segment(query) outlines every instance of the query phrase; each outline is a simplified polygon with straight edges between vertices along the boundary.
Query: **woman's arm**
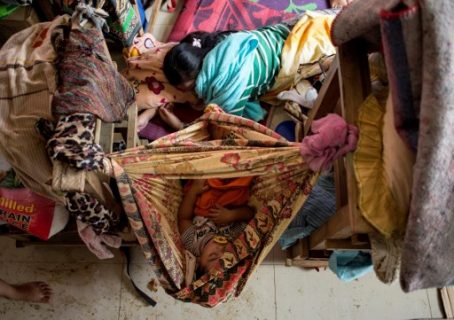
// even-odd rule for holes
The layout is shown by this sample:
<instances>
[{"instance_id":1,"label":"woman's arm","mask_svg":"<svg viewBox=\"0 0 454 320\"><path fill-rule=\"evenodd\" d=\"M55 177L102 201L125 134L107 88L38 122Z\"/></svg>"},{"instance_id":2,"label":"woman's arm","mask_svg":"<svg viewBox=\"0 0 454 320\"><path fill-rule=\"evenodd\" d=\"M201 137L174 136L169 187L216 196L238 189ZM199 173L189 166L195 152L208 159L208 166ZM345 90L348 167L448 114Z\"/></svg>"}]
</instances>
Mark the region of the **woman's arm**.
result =
<instances>
[{"instance_id":1,"label":"woman's arm","mask_svg":"<svg viewBox=\"0 0 454 320\"><path fill-rule=\"evenodd\" d=\"M157 108L149 108L151 109L147 109L144 111L138 116L137 129L138 132L142 130L155 115L157 111Z\"/></svg>"},{"instance_id":2,"label":"woman's arm","mask_svg":"<svg viewBox=\"0 0 454 320\"><path fill-rule=\"evenodd\" d=\"M194 214L194 206L197 199L198 195L206 189L205 182L206 180L203 179L199 180L194 180L191 186L188 191L184 195L183 200L180 206L178 214L178 223L179 229L180 235L188 228L192 225L192 221Z\"/></svg>"},{"instance_id":3,"label":"woman's arm","mask_svg":"<svg viewBox=\"0 0 454 320\"><path fill-rule=\"evenodd\" d=\"M169 125L176 130L180 130L184 128L184 123L176 117L176 115L171 111L164 106L160 108L159 109L159 114L162 120L166 122Z\"/></svg>"}]
</instances>

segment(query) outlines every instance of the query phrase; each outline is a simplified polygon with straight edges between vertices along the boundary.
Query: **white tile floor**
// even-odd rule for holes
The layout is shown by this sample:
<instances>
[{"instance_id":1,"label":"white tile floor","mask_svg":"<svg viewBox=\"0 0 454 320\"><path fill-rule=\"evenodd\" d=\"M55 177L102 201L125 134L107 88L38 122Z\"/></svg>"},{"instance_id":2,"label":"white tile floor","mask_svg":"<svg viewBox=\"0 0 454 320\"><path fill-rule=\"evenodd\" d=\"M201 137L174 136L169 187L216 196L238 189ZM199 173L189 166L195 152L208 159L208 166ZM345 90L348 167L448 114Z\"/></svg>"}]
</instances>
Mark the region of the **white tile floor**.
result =
<instances>
[{"instance_id":1,"label":"white tile floor","mask_svg":"<svg viewBox=\"0 0 454 320\"><path fill-rule=\"evenodd\" d=\"M240 297L212 309L208 309L195 305L178 301L165 294L161 288L156 294L148 291L158 303L156 307L147 306L136 294L123 274L124 262L118 251L114 259L100 262L83 247L30 247L15 249L13 240L0 236L0 278L12 282L43 280L49 282L55 293L49 305L14 302L0 299L0 320L28 319L115 320L126 320L233 319L237 320L246 319L274 320L295 319L403 319L440 318L441 314L435 290L423 290L409 294L404 294L396 283L390 286L382 285L372 274L351 283L342 283L329 271L308 271L293 267L284 267L282 258L275 252L255 272ZM134 248L132 270L134 279L144 290L153 275L143 259L139 248Z\"/></svg>"}]
</instances>

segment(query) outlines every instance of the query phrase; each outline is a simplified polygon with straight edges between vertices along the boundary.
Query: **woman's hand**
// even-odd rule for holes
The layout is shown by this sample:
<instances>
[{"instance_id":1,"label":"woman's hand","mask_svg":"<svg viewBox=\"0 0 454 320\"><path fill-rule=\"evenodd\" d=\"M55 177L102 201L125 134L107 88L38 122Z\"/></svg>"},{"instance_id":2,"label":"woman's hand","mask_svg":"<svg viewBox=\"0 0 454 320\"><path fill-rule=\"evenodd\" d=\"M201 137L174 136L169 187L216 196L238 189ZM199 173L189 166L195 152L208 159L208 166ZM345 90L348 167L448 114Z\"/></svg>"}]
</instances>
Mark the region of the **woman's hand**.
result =
<instances>
[{"instance_id":1,"label":"woman's hand","mask_svg":"<svg viewBox=\"0 0 454 320\"><path fill-rule=\"evenodd\" d=\"M164 107L159 108L159 114L162 120L164 121L169 125L176 130L181 130L184 126L183 122L182 122L176 117L174 113L164 106Z\"/></svg>"}]
</instances>

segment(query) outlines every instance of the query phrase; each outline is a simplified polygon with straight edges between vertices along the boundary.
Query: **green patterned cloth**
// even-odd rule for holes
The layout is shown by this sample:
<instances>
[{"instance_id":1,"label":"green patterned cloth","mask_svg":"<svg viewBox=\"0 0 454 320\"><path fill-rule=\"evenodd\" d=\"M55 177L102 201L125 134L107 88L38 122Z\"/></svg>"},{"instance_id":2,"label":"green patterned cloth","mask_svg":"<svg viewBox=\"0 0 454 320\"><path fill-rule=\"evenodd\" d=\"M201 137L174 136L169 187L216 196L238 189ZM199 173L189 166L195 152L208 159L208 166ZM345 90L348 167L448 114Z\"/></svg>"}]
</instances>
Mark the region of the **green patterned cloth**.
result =
<instances>
[{"instance_id":1,"label":"green patterned cloth","mask_svg":"<svg viewBox=\"0 0 454 320\"><path fill-rule=\"evenodd\" d=\"M289 25L283 23L271 26L267 26L253 31L244 31L244 33L256 35L258 41L258 45L254 54L253 71L250 76L249 81L249 85L243 94L241 99L250 100L254 101L260 96L267 92L272 86L274 84L275 78L280 69L280 59L283 46L286 39L290 31Z\"/></svg>"},{"instance_id":2,"label":"green patterned cloth","mask_svg":"<svg viewBox=\"0 0 454 320\"><path fill-rule=\"evenodd\" d=\"M257 121L264 119L265 113L256 99L271 88L280 69L280 58L283 45L290 31L288 24L279 24L252 31L240 31L228 35L205 56L201 72L197 75L195 90L197 94L207 104L211 103L219 105L225 112Z\"/></svg>"}]
</instances>

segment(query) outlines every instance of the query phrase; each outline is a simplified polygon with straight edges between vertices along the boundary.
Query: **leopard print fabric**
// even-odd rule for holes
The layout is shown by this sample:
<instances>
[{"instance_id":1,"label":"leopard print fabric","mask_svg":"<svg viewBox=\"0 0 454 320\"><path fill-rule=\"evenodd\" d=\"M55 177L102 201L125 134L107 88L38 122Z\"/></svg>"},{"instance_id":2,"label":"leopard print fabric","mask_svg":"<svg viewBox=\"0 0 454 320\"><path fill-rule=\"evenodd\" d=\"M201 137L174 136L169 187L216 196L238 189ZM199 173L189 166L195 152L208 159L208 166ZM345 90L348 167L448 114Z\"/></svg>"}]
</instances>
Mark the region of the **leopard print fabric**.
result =
<instances>
[{"instance_id":1,"label":"leopard print fabric","mask_svg":"<svg viewBox=\"0 0 454 320\"><path fill-rule=\"evenodd\" d=\"M75 168L87 170L98 170L104 168L103 161L105 155L100 145L94 143L94 134L96 119L93 114L85 113L77 113L60 117L54 129L50 128L53 125L49 122L41 121L37 123L37 127L43 135L49 136L49 132L52 131L52 137L46 137L48 140L46 147L49 155L51 159L60 160L63 162L68 163Z\"/></svg>"},{"instance_id":2,"label":"leopard print fabric","mask_svg":"<svg viewBox=\"0 0 454 320\"><path fill-rule=\"evenodd\" d=\"M67 202L66 206L67 210L71 213L78 219L85 223L89 224L97 234L101 234L109 232L116 232L119 224L119 216L107 209L96 199L88 194L76 192L68 192L66 195Z\"/></svg>"},{"instance_id":3,"label":"leopard print fabric","mask_svg":"<svg viewBox=\"0 0 454 320\"><path fill-rule=\"evenodd\" d=\"M103 168L103 163L104 153L102 149L99 145L94 143L95 116L88 113L77 113L70 115L61 117L55 126L51 121L45 119L41 119L36 123L36 127L43 137L48 141L46 147L50 158L57 159L69 164L74 167L83 170L95 170ZM67 210L78 219L90 225L97 234L101 234L115 231L119 223L119 217L113 212L104 207L97 199L86 193L70 192L65 195Z\"/></svg>"}]
</instances>

